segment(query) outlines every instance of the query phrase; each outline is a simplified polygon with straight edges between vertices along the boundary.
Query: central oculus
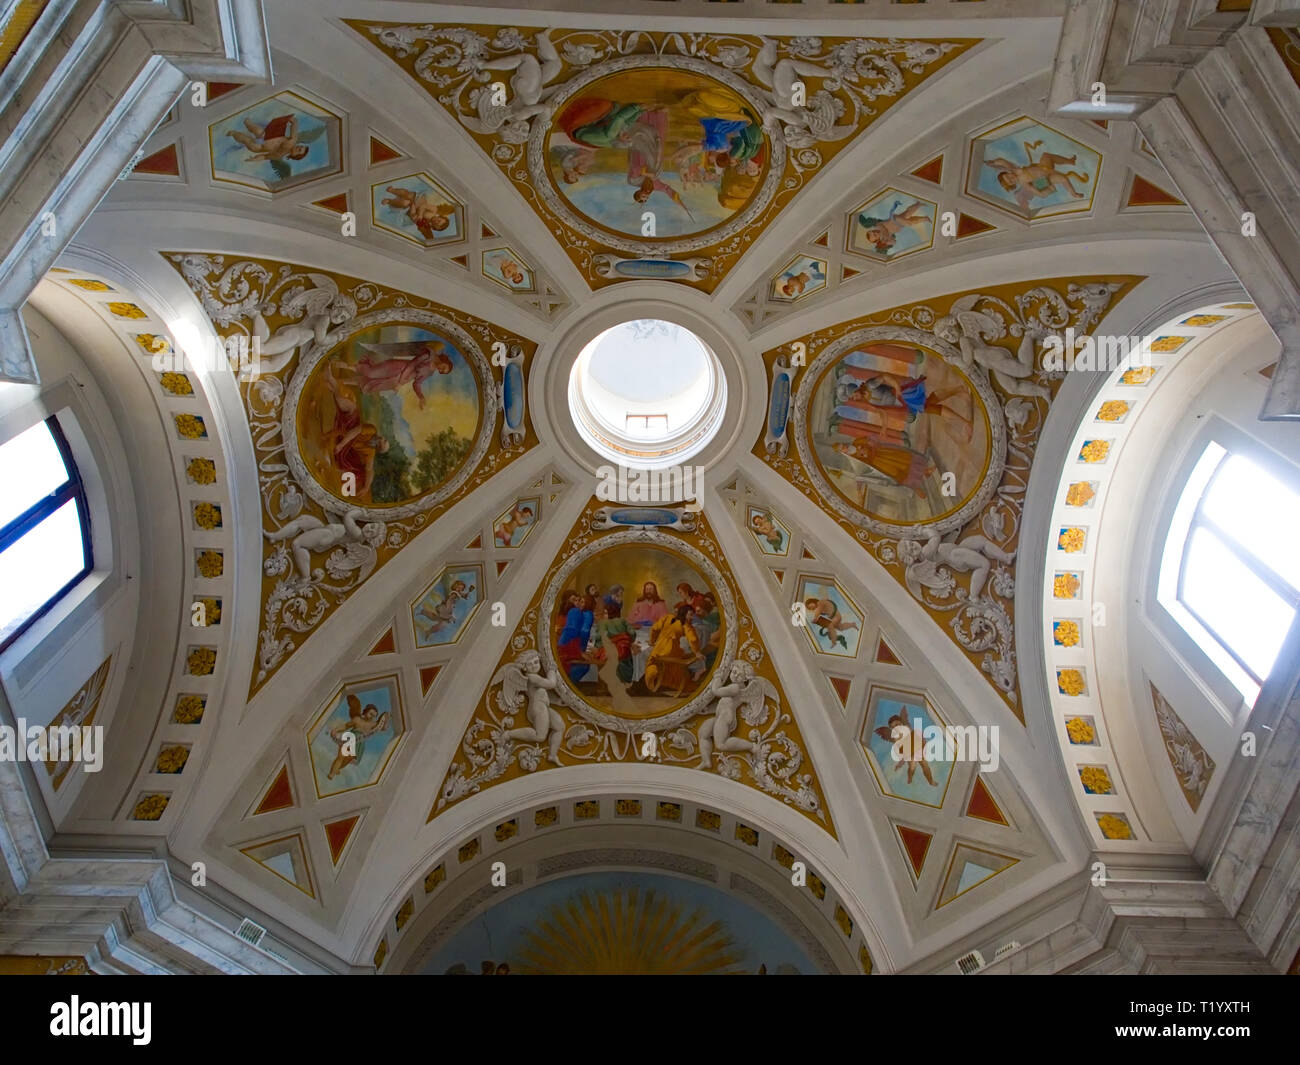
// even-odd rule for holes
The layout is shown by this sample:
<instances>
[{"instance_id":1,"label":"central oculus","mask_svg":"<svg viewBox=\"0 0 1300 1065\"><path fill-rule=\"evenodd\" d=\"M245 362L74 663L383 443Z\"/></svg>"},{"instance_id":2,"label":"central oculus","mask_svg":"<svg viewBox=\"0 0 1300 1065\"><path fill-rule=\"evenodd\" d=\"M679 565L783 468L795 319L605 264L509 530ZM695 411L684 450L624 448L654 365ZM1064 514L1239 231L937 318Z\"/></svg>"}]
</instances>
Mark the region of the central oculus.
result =
<instances>
[{"instance_id":1,"label":"central oculus","mask_svg":"<svg viewBox=\"0 0 1300 1065\"><path fill-rule=\"evenodd\" d=\"M725 406L725 377L716 356L700 337L684 326L660 319L635 319L607 328L583 347L570 376L569 401L574 420L585 441L603 456L626 466L653 468L682 462L705 446L718 429Z\"/></svg>"}]
</instances>

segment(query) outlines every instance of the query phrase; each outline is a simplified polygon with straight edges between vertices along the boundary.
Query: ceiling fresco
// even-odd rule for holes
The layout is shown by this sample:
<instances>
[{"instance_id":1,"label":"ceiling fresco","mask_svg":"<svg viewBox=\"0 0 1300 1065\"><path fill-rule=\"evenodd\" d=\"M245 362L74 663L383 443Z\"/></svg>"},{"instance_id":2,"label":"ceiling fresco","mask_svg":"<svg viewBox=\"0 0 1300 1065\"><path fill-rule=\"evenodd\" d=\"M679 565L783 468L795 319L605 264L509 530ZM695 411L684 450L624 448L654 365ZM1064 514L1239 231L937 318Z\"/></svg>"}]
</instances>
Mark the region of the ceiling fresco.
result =
<instances>
[{"instance_id":1,"label":"ceiling fresco","mask_svg":"<svg viewBox=\"0 0 1300 1065\"><path fill-rule=\"evenodd\" d=\"M334 907L362 874L394 802L414 788L425 804L438 781L424 778L415 754L432 729L460 728L462 720L446 721L448 702L463 685L458 677L476 659L472 649L494 631L491 606L516 596L517 575L535 548L570 486L550 468L520 481L508 467L492 504L457 530L449 545L431 558L421 543L405 547L420 557L404 576L403 589L385 600L378 616L346 641L347 650L326 668L318 668L311 688L292 690L283 700L290 713L268 734L223 809L208 843L264 888L274 890L287 880L298 892L280 896ZM267 864L263 847L270 840L272 857L284 855ZM344 602L340 609L357 611L357 605Z\"/></svg>"},{"instance_id":2,"label":"ceiling fresco","mask_svg":"<svg viewBox=\"0 0 1300 1065\"><path fill-rule=\"evenodd\" d=\"M822 329L763 353L771 382L766 427L752 451L838 521L898 580L965 652L1023 722L1014 649L1014 559L1025 491L1037 438L1051 398L1065 374L1042 369L1041 340L1067 327L1088 334L1140 279L1120 276L1109 278L1067 278L992 287L889 309Z\"/></svg>"},{"instance_id":3,"label":"ceiling fresco","mask_svg":"<svg viewBox=\"0 0 1300 1065\"><path fill-rule=\"evenodd\" d=\"M980 42L976 39L782 37L386 23L347 19L347 24L419 82L497 164L553 231L563 233L565 249L593 289L631 278L676 280L710 293L768 224L827 163L898 102Z\"/></svg>"},{"instance_id":4,"label":"ceiling fresco","mask_svg":"<svg viewBox=\"0 0 1300 1065\"><path fill-rule=\"evenodd\" d=\"M75 664L48 712L98 723L127 715L138 753L85 784L56 764L38 776L69 838L120 827L207 862L213 883L346 967L423 973L936 971L949 953L1080 874L1089 846L1163 843L1135 816L1100 700L1086 601L1106 459L1087 444L1123 439L1123 412L1071 447L1045 572L1027 572L1030 475L1056 460L1055 425L1070 415L1067 375L1043 365L1047 340L1138 325L1191 286L1221 286L1228 271L1135 125L1050 115L1048 53L1018 65L1021 45L1059 38L1060 14L967 14L982 3L933 5L924 18L804 5L839 35L743 33L793 16L781 5L662 5L663 14L518 12L531 26L487 25L497 14L388 3L379 22L344 0L321 0L299 39L285 32L287 0L266 0L276 71L267 84L208 83L202 105L182 93L45 283L104 322L146 380L179 492L178 636L160 705L118 710L115 692L137 660L113 642ZM568 400L571 366L598 331L651 318L695 329L716 360L719 431L696 455L694 490L605 498L608 476ZM1179 802L1204 815L1229 773L1163 676L1142 690L1142 718L1164 743ZM998 739L997 763L934 756L916 736L970 728ZM1043 576L1048 629L1027 647L1016 595ZM219 342L217 366L157 369L156 360L193 352L193 332ZM1149 378L1110 398L1139 404Z\"/></svg>"},{"instance_id":5,"label":"ceiling fresco","mask_svg":"<svg viewBox=\"0 0 1300 1065\"><path fill-rule=\"evenodd\" d=\"M450 939L428 962L424 971L433 974L516 974L557 975L570 974L727 975L763 972L780 975L820 972L798 943L762 913L713 886L649 873L586 873L535 886L500 902Z\"/></svg>"},{"instance_id":6,"label":"ceiling fresco","mask_svg":"<svg viewBox=\"0 0 1300 1065\"><path fill-rule=\"evenodd\" d=\"M751 553L773 580L762 584L762 594L804 634L794 644L827 684L809 696L836 720L838 735L858 753L857 774L873 795L871 820L880 836L897 844L889 851L898 886L915 893L917 919L941 920L947 860L964 840L1013 857L983 879L1010 873L997 884L1003 888L1025 869L1011 870L1031 855L1041 856L1044 846L1038 821L1008 783L1029 768L1004 756L996 772L972 772L972 766L929 756L921 745L903 751L916 757L894 759L899 725L920 736L931 728L964 728L979 719L957 676L937 677L925 655L913 647L919 633L907 630L879 598L879 590L842 549L830 550L806 531L803 511L773 501L763 488L742 474L719 489L735 523L747 532Z\"/></svg>"},{"instance_id":7,"label":"ceiling fresco","mask_svg":"<svg viewBox=\"0 0 1300 1065\"><path fill-rule=\"evenodd\" d=\"M299 70L300 77L283 76L297 66L289 59L281 64L283 89L270 94L264 86L210 82L200 103L184 97L154 132L112 194L115 204L151 202L156 208L184 210L199 198L208 199L239 215L259 214L273 224L312 229L339 241L371 245L393 256L406 256L425 270L437 263L447 268L443 282L479 285L547 319L570 302L540 261L507 233L491 211L445 167L441 155L411 140L409 132L397 129L384 110L314 70Z\"/></svg>"},{"instance_id":8,"label":"ceiling fresco","mask_svg":"<svg viewBox=\"0 0 1300 1065\"><path fill-rule=\"evenodd\" d=\"M536 345L521 336L449 307L352 277L272 261L175 252L168 257L200 299L217 332L227 340L258 341L261 359L256 379L240 386L259 461L264 537L261 625L258 658L248 690L251 697L301 647L305 637L464 491L481 484L537 445L526 412L524 368Z\"/></svg>"},{"instance_id":9,"label":"ceiling fresco","mask_svg":"<svg viewBox=\"0 0 1300 1065\"><path fill-rule=\"evenodd\" d=\"M454 757L429 818L466 797L524 774L576 764L643 761L694 767L761 790L795 808L833 834L830 813L781 681L705 516L686 513L666 527L663 509L623 507L624 527L611 522L595 500L575 522L563 550L517 626Z\"/></svg>"},{"instance_id":10,"label":"ceiling fresco","mask_svg":"<svg viewBox=\"0 0 1300 1065\"><path fill-rule=\"evenodd\" d=\"M1095 231L1112 226L1150 224L1167 231L1199 232L1199 223L1172 189L1173 183L1136 129L1100 120L1050 118L1026 107L1026 91L1004 92L962 109L860 176L842 198L809 215L804 232L769 271L752 283L733 307L757 331L815 304L835 300L845 288L858 293L899 274L913 275L944 262L990 255L1011 247L1027 249L1071 231Z\"/></svg>"}]
</instances>

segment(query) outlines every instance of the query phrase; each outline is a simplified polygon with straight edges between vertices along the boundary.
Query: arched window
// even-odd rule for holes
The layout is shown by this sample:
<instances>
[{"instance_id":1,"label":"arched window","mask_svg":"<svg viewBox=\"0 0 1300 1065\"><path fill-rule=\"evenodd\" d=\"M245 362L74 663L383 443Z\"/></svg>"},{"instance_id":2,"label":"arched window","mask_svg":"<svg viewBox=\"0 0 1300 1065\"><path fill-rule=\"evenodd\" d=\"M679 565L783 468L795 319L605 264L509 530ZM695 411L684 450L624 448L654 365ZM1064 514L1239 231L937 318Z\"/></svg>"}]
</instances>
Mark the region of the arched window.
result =
<instances>
[{"instance_id":1,"label":"arched window","mask_svg":"<svg viewBox=\"0 0 1300 1065\"><path fill-rule=\"evenodd\" d=\"M91 571L93 562L88 510L78 470L57 419L53 415L0 445L0 650L6 647Z\"/></svg>"},{"instance_id":2,"label":"arched window","mask_svg":"<svg viewBox=\"0 0 1300 1065\"><path fill-rule=\"evenodd\" d=\"M1190 474L1173 516L1159 571L1158 601L1251 704L1255 701L1300 608L1300 554L1295 550L1297 529L1300 525L1300 492L1246 452L1230 450L1210 440Z\"/></svg>"}]
</instances>

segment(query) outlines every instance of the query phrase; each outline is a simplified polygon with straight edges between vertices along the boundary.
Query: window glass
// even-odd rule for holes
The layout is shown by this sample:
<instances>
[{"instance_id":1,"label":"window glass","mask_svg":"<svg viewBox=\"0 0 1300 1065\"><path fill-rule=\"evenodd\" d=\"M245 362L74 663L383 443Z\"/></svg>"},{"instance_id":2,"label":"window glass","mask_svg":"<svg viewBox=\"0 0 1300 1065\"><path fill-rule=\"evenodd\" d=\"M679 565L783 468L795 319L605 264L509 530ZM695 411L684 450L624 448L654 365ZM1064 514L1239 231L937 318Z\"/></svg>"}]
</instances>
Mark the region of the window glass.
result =
<instances>
[{"instance_id":1,"label":"window glass","mask_svg":"<svg viewBox=\"0 0 1300 1065\"><path fill-rule=\"evenodd\" d=\"M6 636L39 610L84 569L81 523L76 500L71 499L0 553L0 586L5 592L0 610L0 637Z\"/></svg>"},{"instance_id":2,"label":"window glass","mask_svg":"<svg viewBox=\"0 0 1300 1065\"><path fill-rule=\"evenodd\" d=\"M1172 519L1158 578L1158 600L1201 650L1234 685L1251 704L1273 666L1300 607L1300 559L1294 551L1295 529L1300 528L1300 493L1244 453L1230 453L1219 443L1209 442L1188 479Z\"/></svg>"},{"instance_id":3,"label":"window glass","mask_svg":"<svg viewBox=\"0 0 1300 1065\"><path fill-rule=\"evenodd\" d=\"M4 526L62 485L69 479L61 454L49 427L44 421L0 445L0 527Z\"/></svg>"},{"instance_id":4,"label":"window glass","mask_svg":"<svg viewBox=\"0 0 1300 1065\"><path fill-rule=\"evenodd\" d=\"M1192 535L1183 570L1182 601L1207 624L1218 638L1261 680L1269 673L1291 622L1294 612L1279 595L1214 534L1201 526Z\"/></svg>"},{"instance_id":5,"label":"window glass","mask_svg":"<svg viewBox=\"0 0 1300 1065\"><path fill-rule=\"evenodd\" d=\"M1232 455L1223 464L1205 496L1203 513L1243 547L1272 569L1294 588L1300 588L1300 553L1294 550L1296 537L1300 535L1300 496L1252 461L1240 455ZM1289 550L1284 547L1283 530L1295 530Z\"/></svg>"},{"instance_id":6,"label":"window glass","mask_svg":"<svg viewBox=\"0 0 1300 1065\"><path fill-rule=\"evenodd\" d=\"M80 478L56 419L51 417L0 445L0 650L14 640L25 628L92 569L93 561L87 536L89 518Z\"/></svg>"}]
</instances>

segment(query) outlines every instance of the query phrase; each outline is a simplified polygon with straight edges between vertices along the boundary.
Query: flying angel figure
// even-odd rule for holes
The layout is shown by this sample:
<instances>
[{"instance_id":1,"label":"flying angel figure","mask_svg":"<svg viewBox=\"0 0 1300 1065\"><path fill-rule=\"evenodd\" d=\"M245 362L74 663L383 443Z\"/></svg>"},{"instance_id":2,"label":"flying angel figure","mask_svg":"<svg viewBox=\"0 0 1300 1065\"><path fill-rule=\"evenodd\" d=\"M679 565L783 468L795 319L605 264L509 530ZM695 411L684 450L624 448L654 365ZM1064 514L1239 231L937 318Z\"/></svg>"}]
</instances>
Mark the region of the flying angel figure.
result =
<instances>
[{"instance_id":1,"label":"flying angel figure","mask_svg":"<svg viewBox=\"0 0 1300 1065\"><path fill-rule=\"evenodd\" d=\"M251 153L245 159L250 162L264 160L270 165L278 182L286 181L292 174L290 160L299 161L306 158L310 150L310 144L324 134L325 126L321 125L305 130L301 130L298 116L291 113L277 116L260 125L250 117L245 117L243 123L247 132L232 129L226 134Z\"/></svg>"},{"instance_id":2,"label":"flying angel figure","mask_svg":"<svg viewBox=\"0 0 1300 1065\"><path fill-rule=\"evenodd\" d=\"M907 783L912 784L916 769L920 768L925 779L931 786L938 787L925 754L925 741L921 732L908 725L903 715L896 713L889 718L886 726L879 727L874 730L875 734L892 745L891 755L895 763L893 772L897 772L903 765L907 765Z\"/></svg>"},{"instance_id":3,"label":"flying angel figure","mask_svg":"<svg viewBox=\"0 0 1300 1065\"><path fill-rule=\"evenodd\" d=\"M422 389L422 382L433 374L446 375L452 372L454 365L444 343L436 340L416 340L418 341L360 344L369 354L354 364L348 364L340 360L335 371L345 382L356 385L362 393L394 392L407 384L411 384L421 408L425 407L426 397Z\"/></svg>"},{"instance_id":4,"label":"flying angel figure","mask_svg":"<svg viewBox=\"0 0 1300 1065\"><path fill-rule=\"evenodd\" d=\"M347 766L358 762L364 751L364 740L374 734L388 730L391 721L389 711L379 715L377 706L371 703L363 707L358 696L349 692L346 696L349 717L347 722L336 725L329 730L330 737L340 748L327 774L327 779L331 780Z\"/></svg>"}]
</instances>

